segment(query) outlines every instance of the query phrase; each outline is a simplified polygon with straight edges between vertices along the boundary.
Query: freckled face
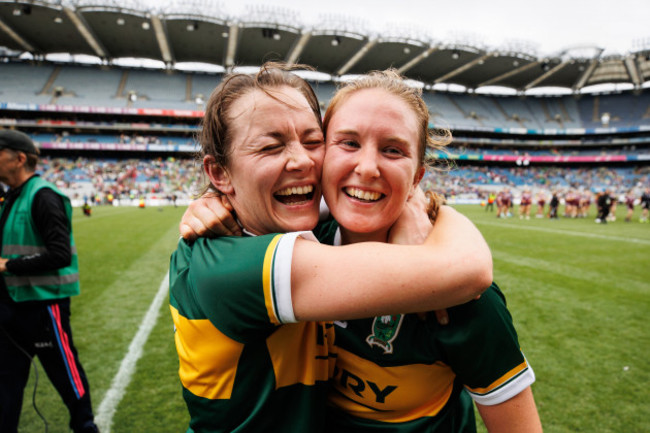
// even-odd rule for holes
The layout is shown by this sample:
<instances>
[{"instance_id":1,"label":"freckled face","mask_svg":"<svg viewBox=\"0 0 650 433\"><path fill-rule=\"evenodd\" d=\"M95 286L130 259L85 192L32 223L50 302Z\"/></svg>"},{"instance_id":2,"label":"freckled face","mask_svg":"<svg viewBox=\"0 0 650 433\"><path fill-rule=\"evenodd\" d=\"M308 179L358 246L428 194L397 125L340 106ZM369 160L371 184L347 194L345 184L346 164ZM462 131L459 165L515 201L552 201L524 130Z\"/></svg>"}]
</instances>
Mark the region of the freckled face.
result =
<instances>
[{"instance_id":1,"label":"freckled face","mask_svg":"<svg viewBox=\"0 0 650 433\"><path fill-rule=\"evenodd\" d=\"M320 126L305 97L295 89L288 87L272 89L273 94L279 101L259 90L252 91L235 102L231 108L233 137L228 174L230 184L225 191L244 227L255 234L261 234L313 229L318 221L319 204L321 195L320 180L324 155L324 139Z\"/></svg>"},{"instance_id":2,"label":"freckled face","mask_svg":"<svg viewBox=\"0 0 650 433\"><path fill-rule=\"evenodd\" d=\"M405 204L419 182L422 172L418 160L418 121L415 113L402 99L382 89L364 89L354 93L340 103L328 126L325 162L323 169L323 193L332 214L342 227L350 232L372 234L383 237L402 212Z\"/></svg>"}]
</instances>

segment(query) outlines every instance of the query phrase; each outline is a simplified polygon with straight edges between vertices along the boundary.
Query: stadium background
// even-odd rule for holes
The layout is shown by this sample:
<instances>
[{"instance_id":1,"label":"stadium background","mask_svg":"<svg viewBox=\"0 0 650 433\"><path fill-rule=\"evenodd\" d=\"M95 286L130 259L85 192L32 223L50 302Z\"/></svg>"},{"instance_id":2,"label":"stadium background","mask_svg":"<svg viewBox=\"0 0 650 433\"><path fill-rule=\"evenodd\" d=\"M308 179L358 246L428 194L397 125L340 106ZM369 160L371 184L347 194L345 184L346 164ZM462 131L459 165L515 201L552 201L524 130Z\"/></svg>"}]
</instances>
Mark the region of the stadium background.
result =
<instances>
[{"instance_id":1,"label":"stadium background","mask_svg":"<svg viewBox=\"0 0 650 433\"><path fill-rule=\"evenodd\" d=\"M158 207L167 204L185 204L197 187L199 171L191 158L197 148L194 139L206 100L227 69L257 65L273 59L309 64L322 74L307 74L325 109L341 76L394 66L422 88L432 116L431 128L451 128L454 138L448 153L431 155L452 160L457 168L446 174L427 176L424 184L446 193L452 203L480 203L489 192L512 187L516 200L524 187L546 191L613 189L617 196L649 186L650 161L650 43L641 43L623 55L603 55L603 49L569 51L541 56L524 43L492 48L475 41L439 41L419 31L391 27L378 34L366 32L356 19L326 16L314 27L301 26L297 11L265 7L251 7L244 16L228 16L215 2L189 1L154 8L135 1L34 1L0 1L0 127L17 128L31 135L43 152L42 174L65 190L76 203L136 205L144 198L147 216L116 207L96 207L93 219L75 219L75 232L79 243L84 291L74 317L83 355L91 357L88 369L97 373L91 377L96 407L110 396L117 367L132 337L163 274L181 209ZM648 234L639 225L614 233L563 220L552 230L537 223L538 232L528 230L511 242L531 245L532 238L551 234L551 239L538 240L537 250L519 252L530 264L514 258L517 245L499 243L510 228L487 220L484 212L469 211L490 242L498 272L501 261L537 269L531 280L546 278L546 272L560 268L560 284L565 284L591 264L595 268L586 274L616 288L621 278L596 272L610 262L600 256L592 258L586 252L594 241L614 244L597 251L607 257L624 257L628 290L640 301L632 312L629 297L611 308L630 320L623 329L634 328L631 344L644 349L630 357L646 356L639 366L648 366L648 334L636 320L647 307L647 280ZM626 377L618 396L582 409L581 417L556 419L559 408L557 383L537 396L547 431L580 431L583 425L594 425L583 431L642 431L640 418L648 414L647 398L633 390L649 383L647 373L635 382ZM155 417L157 422L172 417L167 429L149 430L152 420L141 421L140 431L177 431L184 411L172 368L165 384L156 383L156 374L135 373L135 381L149 389L145 398L166 409ZM112 422L114 431L133 431L143 412L152 412L136 392L116 399L123 411ZM589 420L591 412L604 412L624 395L636 397L643 404L633 417L628 410L618 416L630 420L626 429L617 429L616 422ZM519 310L554 320L555 307L547 303L524 305L532 295L505 292ZM103 314L98 325L91 308L101 309L100 300L118 302L121 295L135 300L112 319ZM143 355L151 367L157 365L155 353L165 353L171 366L174 362L170 339L158 324L158 348ZM504 279L523 288L538 289L532 281L518 280L519 271L503 266ZM41 428L27 396L23 425L26 432ZM577 382L569 395L590 402L603 389L584 389ZM629 90L586 93L582 90L598 84L627 84ZM553 250L560 245L575 263L575 271L562 267ZM119 60L125 58L147 58L162 67L129 67ZM570 89L565 95L531 95L533 90L550 86ZM579 228L585 244L569 245L563 235ZM168 391L174 402L163 404L154 398L158 387ZM45 384L40 387L45 407L57 407ZM513 89L509 94L482 93L482 89L497 85ZM590 303L585 315L608 310ZM547 347L525 333L528 346ZM55 409L48 419L66 418ZM103 351L93 349L99 333ZM129 289L140 285L143 291L135 296ZM518 316L525 327L536 321ZM582 324L586 319L578 313L573 319ZM104 263L124 272L102 269ZM83 57L92 59L88 64L77 61ZM557 292L559 300L572 296ZM209 67L196 70L196 62ZM566 371L557 376L568 381Z\"/></svg>"}]
</instances>

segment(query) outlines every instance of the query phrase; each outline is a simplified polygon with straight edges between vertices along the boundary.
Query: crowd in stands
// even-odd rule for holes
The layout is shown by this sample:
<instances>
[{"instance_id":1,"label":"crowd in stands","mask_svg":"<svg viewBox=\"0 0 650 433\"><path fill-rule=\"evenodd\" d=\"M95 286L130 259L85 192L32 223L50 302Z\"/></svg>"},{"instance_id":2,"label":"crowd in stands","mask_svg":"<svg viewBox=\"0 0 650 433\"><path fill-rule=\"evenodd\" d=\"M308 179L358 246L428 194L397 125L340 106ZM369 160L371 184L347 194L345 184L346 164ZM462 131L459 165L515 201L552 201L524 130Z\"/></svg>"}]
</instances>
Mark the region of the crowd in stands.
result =
<instances>
[{"instance_id":1,"label":"crowd in stands","mask_svg":"<svg viewBox=\"0 0 650 433\"><path fill-rule=\"evenodd\" d=\"M115 200L122 201L154 198L177 199L181 204L198 194L203 182L200 175L202 167L193 159L171 157L151 159L98 159L86 158L70 159L44 157L40 165L40 171L46 179L55 183L80 205L87 201L93 204L110 204ZM523 191L529 188L534 195L542 191L550 195L555 192L563 196L567 191L587 191L593 194L609 189L615 197L623 196L630 190L641 191L650 185L650 166L625 167L588 167L576 168L553 166L506 167L500 166L471 166L447 167L441 171L430 171L422 181L423 188L437 191L452 200L465 200L469 202L485 201L490 194L508 188L514 196L514 200L518 202Z\"/></svg>"},{"instance_id":2,"label":"crowd in stands","mask_svg":"<svg viewBox=\"0 0 650 433\"><path fill-rule=\"evenodd\" d=\"M455 197L484 199L490 191L494 191L504 188L511 188L519 193L525 188L530 188L534 190L559 191L564 191L572 189L588 190L594 193L608 188L615 194L623 194L632 189L641 190L650 184L650 166L640 166L627 168L615 167L582 167L578 168L554 166L531 166L523 167L479 166L464 166L452 167L443 172L432 171L427 174L423 180L424 189L431 189L441 193L448 197Z\"/></svg>"},{"instance_id":3,"label":"crowd in stands","mask_svg":"<svg viewBox=\"0 0 650 433\"><path fill-rule=\"evenodd\" d=\"M118 135L100 134L73 134L66 131L57 134L47 133L32 133L31 136L37 143L47 142L62 143L108 143L131 144L161 144L184 145L193 145L195 140L191 137L181 136L143 135L134 133L130 134L122 133Z\"/></svg>"},{"instance_id":4,"label":"crowd in stands","mask_svg":"<svg viewBox=\"0 0 650 433\"><path fill-rule=\"evenodd\" d=\"M154 159L102 159L80 158L74 160L62 158L43 158L40 165L40 171L44 178L54 183L68 194L74 202L89 202L93 204L112 204L114 200L122 201L135 200L142 198L164 198L174 201L181 198L186 200L198 194L201 168L193 159L179 159L169 157Z\"/></svg>"},{"instance_id":5,"label":"crowd in stands","mask_svg":"<svg viewBox=\"0 0 650 433\"><path fill-rule=\"evenodd\" d=\"M574 156L601 156L650 154L650 148L643 146L639 147L634 145L611 147L613 146L596 148L592 147L568 147L564 148L560 147L520 149L513 149L512 147L496 146L489 146L475 147L451 145L446 150L451 155L481 155L485 154L496 155L515 155L524 157L529 156L555 156L559 157Z\"/></svg>"}]
</instances>

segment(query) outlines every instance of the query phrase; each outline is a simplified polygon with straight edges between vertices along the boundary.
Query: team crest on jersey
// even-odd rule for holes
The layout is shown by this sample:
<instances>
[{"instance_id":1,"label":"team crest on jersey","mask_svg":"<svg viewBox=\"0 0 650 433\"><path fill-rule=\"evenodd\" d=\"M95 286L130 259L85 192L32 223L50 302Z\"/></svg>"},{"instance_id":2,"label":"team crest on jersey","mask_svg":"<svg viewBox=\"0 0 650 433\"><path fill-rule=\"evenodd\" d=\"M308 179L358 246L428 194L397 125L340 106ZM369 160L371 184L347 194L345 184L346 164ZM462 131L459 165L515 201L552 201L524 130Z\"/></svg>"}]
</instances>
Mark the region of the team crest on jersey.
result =
<instances>
[{"instance_id":1,"label":"team crest on jersey","mask_svg":"<svg viewBox=\"0 0 650 433\"><path fill-rule=\"evenodd\" d=\"M373 322L372 329L373 333L366 338L366 342L371 346L379 346L384 350L384 354L389 354L393 352L394 347L392 343L398 335L404 315L400 314L396 315L388 315L376 317Z\"/></svg>"}]
</instances>

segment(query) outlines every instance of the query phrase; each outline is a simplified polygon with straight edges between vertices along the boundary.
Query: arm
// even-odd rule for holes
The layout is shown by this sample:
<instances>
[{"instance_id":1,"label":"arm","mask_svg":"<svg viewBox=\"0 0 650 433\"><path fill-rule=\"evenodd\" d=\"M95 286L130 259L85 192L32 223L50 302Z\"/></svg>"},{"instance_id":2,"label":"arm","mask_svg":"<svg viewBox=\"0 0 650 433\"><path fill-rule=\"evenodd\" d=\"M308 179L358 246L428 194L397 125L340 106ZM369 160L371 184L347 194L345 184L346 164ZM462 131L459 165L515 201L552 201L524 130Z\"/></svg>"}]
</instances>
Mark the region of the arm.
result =
<instances>
[{"instance_id":1,"label":"arm","mask_svg":"<svg viewBox=\"0 0 650 433\"><path fill-rule=\"evenodd\" d=\"M478 410L489 433L541 433L543 430L530 386L523 391L512 398L502 403L491 406L476 404Z\"/></svg>"},{"instance_id":2,"label":"arm","mask_svg":"<svg viewBox=\"0 0 650 433\"><path fill-rule=\"evenodd\" d=\"M228 199L224 196L218 196L211 194L207 194L190 203L182 218L179 228L182 238L189 240L195 240L199 237L205 237L241 235L242 233L241 229L233 216L233 209Z\"/></svg>"},{"instance_id":3,"label":"arm","mask_svg":"<svg viewBox=\"0 0 650 433\"><path fill-rule=\"evenodd\" d=\"M49 188L43 188L37 194L32 206L32 217L37 230L43 240L46 251L42 253L13 259L6 262L7 270L18 275L35 274L59 269L69 265L71 261L70 226L64 205L61 197Z\"/></svg>"},{"instance_id":4,"label":"arm","mask_svg":"<svg viewBox=\"0 0 650 433\"><path fill-rule=\"evenodd\" d=\"M225 196L219 196L209 193L191 202L183 215L179 226L179 230L183 238L189 241L193 241L200 237L237 236L241 236L242 231L236 220L233 216L233 207ZM324 200L321 199L319 214L319 219L324 222L329 216L329 210Z\"/></svg>"},{"instance_id":5,"label":"arm","mask_svg":"<svg viewBox=\"0 0 650 433\"><path fill-rule=\"evenodd\" d=\"M395 245L368 242L336 247L331 247L300 239L296 241L292 258L291 276L292 302L297 320L321 320L352 319L400 312L407 313L439 309L467 302L485 290L492 282L492 261L489 249L480 233L468 219L449 207L441 207L435 226L423 244L415 246Z\"/></svg>"}]
</instances>

